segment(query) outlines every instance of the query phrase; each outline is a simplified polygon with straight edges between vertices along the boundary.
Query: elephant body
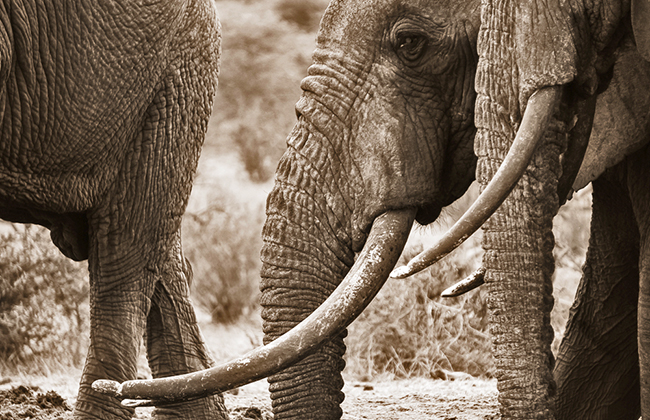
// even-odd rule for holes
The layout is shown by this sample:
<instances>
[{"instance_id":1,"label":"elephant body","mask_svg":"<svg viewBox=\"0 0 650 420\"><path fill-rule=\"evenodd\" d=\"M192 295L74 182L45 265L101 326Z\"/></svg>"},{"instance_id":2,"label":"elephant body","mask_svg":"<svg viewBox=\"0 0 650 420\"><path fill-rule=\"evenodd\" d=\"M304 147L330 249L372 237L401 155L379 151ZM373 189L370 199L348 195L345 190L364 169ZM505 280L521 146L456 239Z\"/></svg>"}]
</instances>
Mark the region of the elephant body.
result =
<instances>
[{"instance_id":1,"label":"elephant body","mask_svg":"<svg viewBox=\"0 0 650 420\"><path fill-rule=\"evenodd\" d=\"M426 224L438 217L441 208L461 195L472 182L475 158L472 153L475 52L474 41L478 27L478 3L471 4L419 1L363 0L343 1L336 0L331 2L322 20L312 66L302 84L303 94L296 107L298 121L288 139L288 148L278 166L275 185L267 200L267 218L263 232L261 300L265 343L269 343L295 326L324 301L342 280L354 262L356 252L361 250L375 218L386 211L406 207L416 208L418 221ZM345 350L343 332L297 365L268 379L276 418L332 419L341 417L343 354Z\"/></svg>"},{"instance_id":2,"label":"elephant body","mask_svg":"<svg viewBox=\"0 0 650 420\"><path fill-rule=\"evenodd\" d=\"M99 1L29 1L22 2L4 1L0 7L0 217L8 221L40 224L50 228L53 242L70 258L89 261L91 310L91 341L75 411L75 418L130 418L134 410L121 406L118 400L94 392L90 386L95 379L135 380L137 352L144 335L153 375L159 377L189 372L213 365L201 337L189 299L191 270L181 251L180 221L186 207L217 84L221 29L213 2L209 0L153 2ZM178 405L157 408L156 418L212 418L225 415L220 395Z\"/></svg>"},{"instance_id":3,"label":"elephant body","mask_svg":"<svg viewBox=\"0 0 650 420\"><path fill-rule=\"evenodd\" d=\"M643 278L643 267L646 256L643 244L647 241L650 176L648 168L650 133L650 96L644 86L650 86L650 64L642 59L630 38L623 41L616 54L616 62L608 89L599 96L593 130L581 172L576 180L576 189L585 183L584 179L593 179L593 208L589 248L581 279L554 370L558 388L558 418L623 419L638 419L640 415L640 387L638 341L649 324L638 317L639 285ZM591 171L598 166L598 177Z\"/></svg>"}]
</instances>

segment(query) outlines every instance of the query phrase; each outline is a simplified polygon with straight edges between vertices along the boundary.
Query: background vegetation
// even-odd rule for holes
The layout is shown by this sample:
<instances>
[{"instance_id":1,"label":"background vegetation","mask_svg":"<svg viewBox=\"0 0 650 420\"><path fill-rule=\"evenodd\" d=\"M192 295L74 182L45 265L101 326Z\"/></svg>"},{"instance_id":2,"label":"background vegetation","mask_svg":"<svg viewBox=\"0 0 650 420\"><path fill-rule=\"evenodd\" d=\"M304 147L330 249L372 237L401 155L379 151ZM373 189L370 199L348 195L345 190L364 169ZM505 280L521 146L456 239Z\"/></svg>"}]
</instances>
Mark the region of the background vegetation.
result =
<instances>
[{"instance_id":1,"label":"background vegetation","mask_svg":"<svg viewBox=\"0 0 650 420\"><path fill-rule=\"evenodd\" d=\"M18 225L14 228L6 229L0 240L0 336L0 371L11 371L18 367L22 370L46 372L71 365L78 365L84 360L89 338L88 278L86 264L76 263L64 257L51 243L48 231L39 227Z\"/></svg>"},{"instance_id":2,"label":"background vegetation","mask_svg":"<svg viewBox=\"0 0 650 420\"><path fill-rule=\"evenodd\" d=\"M223 56L219 90L187 215L183 223L184 250L194 270L193 300L211 324L247 329L251 343L260 343L258 298L260 234L264 216L264 200L271 188L274 168L285 147L285 139L295 121L294 105L300 94L300 81L306 74L315 44L316 29L327 0L231 0L217 2L223 24ZM480 264L481 252L478 238L474 238L434 267L408 280L390 281L365 313L349 328L346 375L359 379L419 376L438 378L454 377L454 371L490 378L493 366L486 326L485 290L480 289L456 299L440 299L440 291L471 273ZM87 345L88 313L86 265L66 260L50 242L47 232L38 227L20 228L9 227L0 240L0 377L16 371L50 371L82 363ZM552 323L560 337L584 259L590 209L589 191L581 192L556 219L558 269L555 282L556 302ZM467 208L477 193L474 188L433 227L416 229L404 255L412 256L431 242ZM208 328L207 341L219 343L217 334Z\"/></svg>"}]
</instances>

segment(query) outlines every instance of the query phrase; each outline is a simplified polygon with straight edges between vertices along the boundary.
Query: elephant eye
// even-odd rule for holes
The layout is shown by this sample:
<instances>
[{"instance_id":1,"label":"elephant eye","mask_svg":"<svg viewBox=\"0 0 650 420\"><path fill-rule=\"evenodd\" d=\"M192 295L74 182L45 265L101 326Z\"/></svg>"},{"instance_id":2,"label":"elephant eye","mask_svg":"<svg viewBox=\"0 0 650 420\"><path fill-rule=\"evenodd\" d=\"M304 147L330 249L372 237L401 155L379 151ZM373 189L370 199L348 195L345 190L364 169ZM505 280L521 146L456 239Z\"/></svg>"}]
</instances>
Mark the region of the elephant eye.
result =
<instances>
[{"instance_id":1,"label":"elephant eye","mask_svg":"<svg viewBox=\"0 0 650 420\"><path fill-rule=\"evenodd\" d=\"M396 39L396 46L397 54L408 64L414 64L424 55L428 42L428 41L425 35L413 33L405 33L397 35Z\"/></svg>"}]
</instances>

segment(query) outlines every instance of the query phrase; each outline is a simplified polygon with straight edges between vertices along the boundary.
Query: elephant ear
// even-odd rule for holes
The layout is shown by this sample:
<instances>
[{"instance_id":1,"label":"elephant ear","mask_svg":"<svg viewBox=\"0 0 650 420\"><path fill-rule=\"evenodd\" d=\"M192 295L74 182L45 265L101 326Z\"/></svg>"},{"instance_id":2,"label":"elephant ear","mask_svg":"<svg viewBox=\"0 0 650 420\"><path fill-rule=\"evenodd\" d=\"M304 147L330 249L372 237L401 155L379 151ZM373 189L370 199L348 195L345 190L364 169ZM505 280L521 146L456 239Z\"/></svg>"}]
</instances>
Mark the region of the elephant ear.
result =
<instances>
[{"instance_id":1,"label":"elephant ear","mask_svg":"<svg viewBox=\"0 0 650 420\"><path fill-rule=\"evenodd\" d=\"M633 29L638 51L646 61L650 61L650 0L632 0L631 5L631 17Z\"/></svg>"},{"instance_id":2,"label":"elephant ear","mask_svg":"<svg viewBox=\"0 0 650 420\"><path fill-rule=\"evenodd\" d=\"M650 63L641 58L639 49L634 44L631 38L625 38L618 50L613 76L608 88L598 98L591 135L580 170L572 188L577 191L601 175L604 171L620 162L628 155L645 146L650 139L650 99L646 87L650 86Z\"/></svg>"}]
</instances>

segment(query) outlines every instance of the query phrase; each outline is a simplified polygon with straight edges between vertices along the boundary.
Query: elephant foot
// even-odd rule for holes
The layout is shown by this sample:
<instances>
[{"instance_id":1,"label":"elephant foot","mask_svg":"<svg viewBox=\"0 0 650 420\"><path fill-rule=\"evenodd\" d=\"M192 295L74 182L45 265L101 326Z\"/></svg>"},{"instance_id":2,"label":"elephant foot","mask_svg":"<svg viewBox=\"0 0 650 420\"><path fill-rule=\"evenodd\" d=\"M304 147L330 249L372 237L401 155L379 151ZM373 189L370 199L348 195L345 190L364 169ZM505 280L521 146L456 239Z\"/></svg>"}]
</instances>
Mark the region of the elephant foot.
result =
<instances>
[{"instance_id":1,"label":"elephant foot","mask_svg":"<svg viewBox=\"0 0 650 420\"><path fill-rule=\"evenodd\" d=\"M123 406L119 400L104 394L100 394L94 391L89 386L81 385L78 396L73 415L74 420L99 420L129 420L134 416L135 409Z\"/></svg>"},{"instance_id":2,"label":"elephant foot","mask_svg":"<svg viewBox=\"0 0 650 420\"><path fill-rule=\"evenodd\" d=\"M159 420L227 420L229 417L221 393L213 396L208 397L193 401L183 403L166 405L163 407L157 407L152 414L152 419Z\"/></svg>"}]
</instances>

